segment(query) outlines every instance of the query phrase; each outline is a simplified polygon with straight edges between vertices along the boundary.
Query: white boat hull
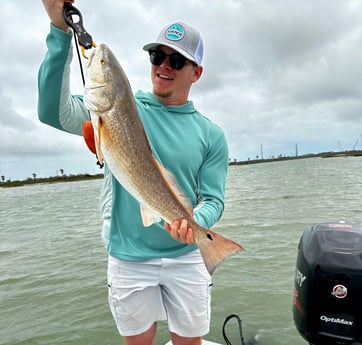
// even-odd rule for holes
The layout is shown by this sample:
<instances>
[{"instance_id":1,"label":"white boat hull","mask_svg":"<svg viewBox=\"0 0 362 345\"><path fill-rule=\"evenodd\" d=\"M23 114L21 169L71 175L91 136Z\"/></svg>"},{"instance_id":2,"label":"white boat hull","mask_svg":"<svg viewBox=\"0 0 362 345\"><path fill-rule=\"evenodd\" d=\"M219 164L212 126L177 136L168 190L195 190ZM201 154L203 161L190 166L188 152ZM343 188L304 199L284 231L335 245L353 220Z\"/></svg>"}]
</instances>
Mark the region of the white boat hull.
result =
<instances>
[{"instance_id":1,"label":"white boat hull","mask_svg":"<svg viewBox=\"0 0 362 345\"><path fill-rule=\"evenodd\" d=\"M203 339L202 341L202 345L222 345L222 344L209 341ZM170 340L169 342L164 345L172 345L172 343Z\"/></svg>"}]
</instances>

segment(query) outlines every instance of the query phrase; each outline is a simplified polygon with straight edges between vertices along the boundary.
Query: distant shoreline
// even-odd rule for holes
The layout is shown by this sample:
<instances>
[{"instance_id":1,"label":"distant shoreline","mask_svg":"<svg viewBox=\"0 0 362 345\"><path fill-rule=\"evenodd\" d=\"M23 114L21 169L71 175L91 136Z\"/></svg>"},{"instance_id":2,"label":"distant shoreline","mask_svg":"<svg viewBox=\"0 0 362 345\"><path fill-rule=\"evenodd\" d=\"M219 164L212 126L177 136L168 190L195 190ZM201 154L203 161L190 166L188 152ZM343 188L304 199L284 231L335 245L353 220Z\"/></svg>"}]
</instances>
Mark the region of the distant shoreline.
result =
<instances>
[{"instance_id":1,"label":"distant shoreline","mask_svg":"<svg viewBox=\"0 0 362 345\"><path fill-rule=\"evenodd\" d=\"M291 160L311 158L330 158L337 157L350 156L357 157L362 156L362 150L351 150L349 151L325 152L314 154L309 154L294 156L283 156L268 158L251 159L244 161L230 161L229 164L231 166L240 165L255 164L273 162L277 162ZM20 187L25 185L29 185L43 183L54 183L67 182L89 180L99 179L103 178L104 174L89 175L91 174L81 174L77 175L69 175L57 176L45 178L29 178L26 180L20 180L12 181L0 182L0 187Z\"/></svg>"},{"instance_id":2,"label":"distant shoreline","mask_svg":"<svg viewBox=\"0 0 362 345\"><path fill-rule=\"evenodd\" d=\"M103 178L104 174L89 175L91 174L81 174L77 175L69 175L57 176L45 178L30 178L26 180L18 180L14 181L0 182L0 187L8 188L13 187L19 187L27 185L37 184L52 183L57 183L66 182L79 181L99 179Z\"/></svg>"},{"instance_id":3,"label":"distant shoreline","mask_svg":"<svg viewBox=\"0 0 362 345\"><path fill-rule=\"evenodd\" d=\"M325 152L313 154L309 154L294 156L283 156L268 158L251 159L244 161L239 161L229 162L229 165L241 165L254 164L272 162L277 162L281 161L301 159L312 158L324 158L345 157L350 156L357 157L362 156L362 150L351 150L349 151Z\"/></svg>"}]
</instances>

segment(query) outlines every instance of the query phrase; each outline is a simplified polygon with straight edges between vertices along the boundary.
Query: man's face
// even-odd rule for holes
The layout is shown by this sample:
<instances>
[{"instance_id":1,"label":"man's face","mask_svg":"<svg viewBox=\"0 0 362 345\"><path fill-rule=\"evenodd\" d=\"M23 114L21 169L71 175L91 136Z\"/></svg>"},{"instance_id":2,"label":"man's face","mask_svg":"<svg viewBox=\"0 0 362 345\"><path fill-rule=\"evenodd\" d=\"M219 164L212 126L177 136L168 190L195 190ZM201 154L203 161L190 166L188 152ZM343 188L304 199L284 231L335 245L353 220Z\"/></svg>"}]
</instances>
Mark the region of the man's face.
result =
<instances>
[{"instance_id":1,"label":"man's face","mask_svg":"<svg viewBox=\"0 0 362 345\"><path fill-rule=\"evenodd\" d=\"M202 67L194 65L193 63L187 60L183 68L179 70L174 69L170 65L169 57L167 56L165 60L159 66L151 65L151 76L153 87L153 92L155 96L159 98L162 103L166 105L181 105L187 102L190 89L193 83L199 79L202 73ZM160 45L157 49L162 51L168 55L176 53L175 49Z\"/></svg>"}]
</instances>

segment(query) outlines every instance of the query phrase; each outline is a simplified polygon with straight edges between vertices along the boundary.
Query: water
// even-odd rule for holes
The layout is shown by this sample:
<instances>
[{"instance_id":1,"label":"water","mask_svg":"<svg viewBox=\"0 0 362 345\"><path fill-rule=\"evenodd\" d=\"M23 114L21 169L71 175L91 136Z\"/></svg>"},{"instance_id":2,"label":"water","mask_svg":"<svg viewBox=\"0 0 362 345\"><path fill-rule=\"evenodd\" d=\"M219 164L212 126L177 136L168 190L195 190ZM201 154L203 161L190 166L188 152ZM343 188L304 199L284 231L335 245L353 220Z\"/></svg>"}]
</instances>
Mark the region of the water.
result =
<instances>
[{"instance_id":1,"label":"water","mask_svg":"<svg viewBox=\"0 0 362 345\"><path fill-rule=\"evenodd\" d=\"M36 185L0 190L0 345L113 345L122 343L108 309L106 281L106 266L107 256L100 239L101 224L98 211L98 204L102 180ZM220 266L214 275L211 331L207 339L222 343L221 327L226 316L233 313L238 314L243 320L244 335L248 337L256 333L260 335L259 345L301 345L307 343L297 334L292 317L292 296L297 245L303 231L309 224L342 220L355 223L362 223L361 201L362 189L362 179L360 175L362 159L354 156L325 159L319 158L230 167L227 186L225 214L214 230L239 241L245 246L246 251L229 259ZM239 344L236 322L231 322L227 329L233 344ZM161 324L159 328L158 345L168 342L167 325Z\"/></svg>"}]
</instances>

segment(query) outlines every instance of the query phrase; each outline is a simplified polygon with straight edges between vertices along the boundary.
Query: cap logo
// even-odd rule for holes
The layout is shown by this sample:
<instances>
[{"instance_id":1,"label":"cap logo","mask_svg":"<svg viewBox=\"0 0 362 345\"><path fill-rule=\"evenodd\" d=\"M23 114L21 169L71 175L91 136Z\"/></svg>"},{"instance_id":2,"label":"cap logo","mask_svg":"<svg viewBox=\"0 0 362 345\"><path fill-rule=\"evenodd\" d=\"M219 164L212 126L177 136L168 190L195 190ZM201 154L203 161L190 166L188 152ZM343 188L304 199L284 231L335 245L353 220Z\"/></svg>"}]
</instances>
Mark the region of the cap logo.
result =
<instances>
[{"instance_id":1,"label":"cap logo","mask_svg":"<svg viewBox=\"0 0 362 345\"><path fill-rule=\"evenodd\" d=\"M166 31L166 35L165 33L166 38L173 41L177 41L182 39L184 35L184 27L179 24L172 24Z\"/></svg>"}]
</instances>

